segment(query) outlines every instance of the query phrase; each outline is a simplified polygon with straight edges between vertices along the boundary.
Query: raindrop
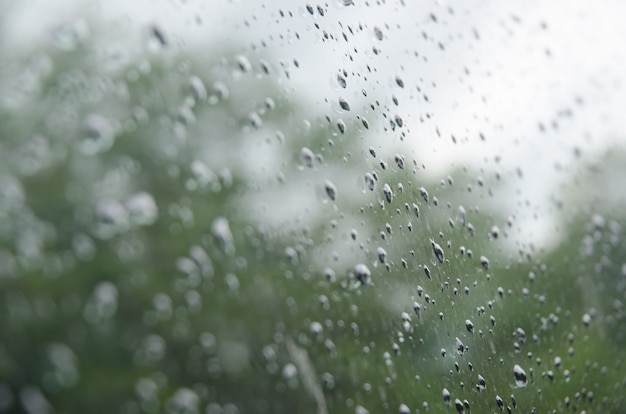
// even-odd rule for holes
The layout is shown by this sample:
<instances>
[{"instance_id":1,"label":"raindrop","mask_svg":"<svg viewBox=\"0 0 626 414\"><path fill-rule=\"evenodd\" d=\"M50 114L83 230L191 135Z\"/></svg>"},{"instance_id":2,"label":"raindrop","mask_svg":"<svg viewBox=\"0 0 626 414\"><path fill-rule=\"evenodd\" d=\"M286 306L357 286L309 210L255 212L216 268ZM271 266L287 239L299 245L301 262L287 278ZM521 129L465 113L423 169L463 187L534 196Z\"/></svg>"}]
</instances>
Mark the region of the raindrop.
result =
<instances>
[{"instance_id":1,"label":"raindrop","mask_svg":"<svg viewBox=\"0 0 626 414\"><path fill-rule=\"evenodd\" d=\"M383 187L383 192L388 203L391 203L393 198L393 194L392 191L390 187L386 182Z\"/></svg>"},{"instance_id":2,"label":"raindrop","mask_svg":"<svg viewBox=\"0 0 626 414\"><path fill-rule=\"evenodd\" d=\"M375 187L375 180L372 174L368 172L368 173L365 174L365 182L370 191L374 191Z\"/></svg>"},{"instance_id":3,"label":"raindrop","mask_svg":"<svg viewBox=\"0 0 626 414\"><path fill-rule=\"evenodd\" d=\"M440 263L444 263L444 252L440 245L436 243L435 243L433 239L429 239L435 256Z\"/></svg>"},{"instance_id":4,"label":"raindrop","mask_svg":"<svg viewBox=\"0 0 626 414\"><path fill-rule=\"evenodd\" d=\"M455 399L455 407L457 411L459 414L463 414L464 412L464 406L461 400L457 399Z\"/></svg>"},{"instance_id":5,"label":"raindrop","mask_svg":"<svg viewBox=\"0 0 626 414\"><path fill-rule=\"evenodd\" d=\"M382 41L383 39L383 33L380 28L376 27L374 27L374 34L377 40Z\"/></svg>"},{"instance_id":6,"label":"raindrop","mask_svg":"<svg viewBox=\"0 0 626 414\"><path fill-rule=\"evenodd\" d=\"M591 322L591 316L587 313L585 313L582 318L582 322L583 322L585 326L589 326Z\"/></svg>"},{"instance_id":7,"label":"raindrop","mask_svg":"<svg viewBox=\"0 0 626 414\"><path fill-rule=\"evenodd\" d=\"M213 222L211 228L213 236L217 239L218 243L224 250L227 254L231 255L235 253L235 247L233 237L231 232L229 223L227 219L223 217L217 217Z\"/></svg>"},{"instance_id":8,"label":"raindrop","mask_svg":"<svg viewBox=\"0 0 626 414\"><path fill-rule=\"evenodd\" d=\"M125 203L125 206L129 215L130 221L137 226L147 226L152 224L157 220L158 214L157 204L151 194L144 192L140 192L128 198Z\"/></svg>"},{"instance_id":9,"label":"raindrop","mask_svg":"<svg viewBox=\"0 0 626 414\"><path fill-rule=\"evenodd\" d=\"M378 247L377 250L377 255L381 263L384 264L386 261L387 254L384 248L380 247Z\"/></svg>"},{"instance_id":10,"label":"raindrop","mask_svg":"<svg viewBox=\"0 0 626 414\"><path fill-rule=\"evenodd\" d=\"M355 274L356 278L360 283L362 285L366 285L369 283L369 279L371 275L371 273L368 267L364 264L357 264L355 267Z\"/></svg>"},{"instance_id":11,"label":"raindrop","mask_svg":"<svg viewBox=\"0 0 626 414\"><path fill-rule=\"evenodd\" d=\"M189 79L189 86L193 97L196 102L203 101L207 100L207 91L205 86L203 82L199 77L195 76L191 76Z\"/></svg>"},{"instance_id":12,"label":"raindrop","mask_svg":"<svg viewBox=\"0 0 626 414\"><path fill-rule=\"evenodd\" d=\"M307 167L311 168L313 167L314 153L307 147L303 147L301 150L301 158L303 162Z\"/></svg>"},{"instance_id":13,"label":"raindrop","mask_svg":"<svg viewBox=\"0 0 626 414\"><path fill-rule=\"evenodd\" d=\"M348 102L342 98L339 98L339 104L342 110L343 109L345 111L350 111L350 106Z\"/></svg>"},{"instance_id":14,"label":"raindrop","mask_svg":"<svg viewBox=\"0 0 626 414\"><path fill-rule=\"evenodd\" d=\"M463 226L464 225L466 224L466 212L463 206L460 206L458 209L459 214L459 218Z\"/></svg>"},{"instance_id":15,"label":"raindrop","mask_svg":"<svg viewBox=\"0 0 626 414\"><path fill-rule=\"evenodd\" d=\"M424 271L426 275L429 278L427 279L431 279L431 273L429 268L427 267L429 266L424 265Z\"/></svg>"},{"instance_id":16,"label":"raindrop","mask_svg":"<svg viewBox=\"0 0 626 414\"><path fill-rule=\"evenodd\" d=\"M404 88L404 81L398 76L396 76L395 81L398 86L402 88Z\"/></svg>"},{"instance_id":17,"label":"raindrop","mask_svg":"<svg viewBox=\"0 0 626 414\"><path fill-rule=\"evenodd\" d=\"M500 396L496 395L496 403L501 412L502 411L503 411L504 406L504 402L502 398Z\"/></svg>"},{"instance_id":18,"label":"raindrop","mask_svg":"<svg viewBox=\"0 0 626 414\"><path fill-rule=\"evenodd\" d=\"M412 205L415 216L419 219L420 214L420 210L418 205L414 203Z\"/></svg>"},{"instance_id":19,"label":"raindrop","mask_svg":"<svg viewBox=\"0 0 626 414\"><path fill-rule=\"evenodd\" d=\"M398 154L396 154L394 158L397 166L401 169L404 169L404 158L402 155Z\"/></svg>"},{"instance_id":20,"label":"raindrop","mask_svg":"<svg viewBox=\"0 0 626 414\"><path fill-rule=\"evenodd\" d=\"M237 55L235 58L236 63L241 72L249 72L251 69L251 65L249 61L245 56L241 55Z\"/></svg>"},{"instance_id":21,"label":"raindrop","mask_svg":"<svg viewBox=\"0 0 626 414\"><path fill-rule=\"evenodd\" d=\"M482 391L486 389L486 382L485 378L481 375L479 373L478 378L477 389L478 391Z\"/></svg>"},{"instance_id":22,"label":"raindrop","mask_svg":"<svg viewBox=\"0 0 626 414\"><path fill-rule=\"evenodd\" d=\"M446 405L450 405L451 401L451 397L450 393L447 388L443 388L442 392L442 396L443 400Z\"/></svg>"},{"instance_id":23,"label":"raindrop","mask_svg":"<svg viewBox=\"0 0 626 414\"><path fill-rule=\"evenodd\" d=\"M101 115L95 114L90 114L85 119L83 126L83 137L81 143L81 150L87 155L92 155L108 151L113 145L115 137L115 131L110 121Z\"/></svg>"},{"instance_id":24,"label":"raindrop","mask_svg":"<svg viewBox=\"0 0 626 414\"><path fill-rule=\"evenodd\" d=\"M484 256L481 256L480 258L480 262L482 266L485 270L488 270L489 268L490 263L488 258Z\"/></svg>"},{"instance_id":25,"label":"raindrop","mask_svg":"<svg viewBox=\"0 0 626 414\"><path fill-rule=\"evenodd\" d=\"M519 387L525 387L527 384L527 377L526 373L520 366L516 364L513 369L514 376L516 384Z\"/></svg>"},{"instance_id":26,"label":"raindrop","mask_svg":"<svg viewBox=\"0 0 626 414\"><path fill-rule=\"evenodd\" d=\"M457 336L455 339L455 345L458 355L462 356L464 354L465 348L464 344L461 341Z\"/></svg>"},{"instance_id":27,"label":"raindrop","mask_svg":"<svg viewBox=\"0 0 626 414\"><path fill-rule=\"evenodd\" d=\"M216 81L213 85L213 92L217 98L219 100L223 100L228 98L229 94L229 90L227 86L223 83L219 81Z\"/></svg>"},{"instance_id":28,"label":"raindrop","mask_svg":"<svg viewBox=\"0 0 626 414\"><path fill-rule=\"evenodd\" d=\"M342 88L346 88L347 86L347 82L345 78L340 74L338 74L337 77L337 82Z\"/></svg>"},{"instance_id":29,"label":"raindrop","mask_svg":"<svg viewBox=\"0 0 626 414\"><path fill-rule=\"evenodd\" d=\"M468 332L472 334L474 333L474 326L472 322L468 319L466 320L465 321L465 326Z\"/></svg>"},{"instance_id":30,"label":"raindrop","mask_svg":"<svg viewBox=\"0 0 626 414\"><path fill-rule=\"evenodd\" d=\"M427 202L429 201L429 195L427 191L424 187L421 187L417 190L419 190L420 194L426 203Z\"/></svg>"},{"instance_id":31,"label":"raindrop","mask_svg":"<svg viewBox=\"0 0 626 414\"><path fill-rule=\"evenodd\" d=\"M493 238L496 239L499 237L500 230L496 225L492 226L490 233Z\"/></svg>"},{"instance_id":32,"label":"raindrop","mask_svg":"<svg viewBox=\"0 0 626 414\"><path fill-rule=\"evenodd\" d=\"M337 122L337 126L341 134L344 134L346 129L345 122L344 124L343 120L338 120Z\"/></svg>"},{"instance_id":33,"label":"raindrop","mask_svg":"<svg viewBox=\"0 0 626 414\"><path fill-rule=\"evenodd\" d=\"M334 201L336 200L337 190L335 186L331 181L327 180L326 180L324 184L326 193L331 200Z\"/></svg>"}]
</instances>

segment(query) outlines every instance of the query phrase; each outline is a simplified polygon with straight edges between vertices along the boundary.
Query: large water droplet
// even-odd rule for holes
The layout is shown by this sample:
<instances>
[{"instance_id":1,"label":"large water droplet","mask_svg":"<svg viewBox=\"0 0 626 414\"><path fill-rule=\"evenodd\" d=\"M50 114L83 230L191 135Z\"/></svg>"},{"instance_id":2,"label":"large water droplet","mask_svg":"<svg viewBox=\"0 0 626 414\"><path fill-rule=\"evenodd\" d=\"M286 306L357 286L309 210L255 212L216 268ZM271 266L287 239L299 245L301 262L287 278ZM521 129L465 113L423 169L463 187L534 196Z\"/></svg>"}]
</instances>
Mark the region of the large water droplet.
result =
<instances>
[{"instance_id":1,"label":"large water droplet","mask_svg":"<svg viewBox=\"0 0 626 414\"><path fill-rule=\"evenodd\" d=\"M367 285L369 282L369 278L370 280L371 273L368 267L364 264L357 264L355 267L355 275L356 279L360 282L361 285Z\"/></svg>"},{"instance_id":2,"label":"large water droplet","mask_svg":"<svg viewBox=\"0 0 626 414\"><path fill-rule=\"evenodd\" d=\"M515 364L513 369L514 377L517 386L520 387L525 387L527 384L527 377L526 373L519 365Z\"/></svg>"}]
</instances>

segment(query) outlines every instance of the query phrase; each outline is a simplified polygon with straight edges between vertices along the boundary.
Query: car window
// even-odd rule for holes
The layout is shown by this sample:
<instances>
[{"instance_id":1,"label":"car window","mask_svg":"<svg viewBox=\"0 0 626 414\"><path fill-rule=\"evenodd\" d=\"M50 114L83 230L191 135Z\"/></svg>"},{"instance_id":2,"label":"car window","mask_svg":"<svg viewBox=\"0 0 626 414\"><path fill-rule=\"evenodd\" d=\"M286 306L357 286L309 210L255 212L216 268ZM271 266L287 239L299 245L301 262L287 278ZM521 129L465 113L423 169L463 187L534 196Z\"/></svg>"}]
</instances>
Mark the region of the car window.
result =
<instances>
[{"instance_id":1,"label":"car window","mask_svg":"<svg viewBox=\"0 0 626 414\"><path fill-rule=\"evenodd\" d=\"M623 122L625 49L624 6L618 2L481 2L332 0L327 2L197 1L82 2L66 0L0 4L0 412L48 413L89 412L212 414L257 413L626 412L626 373L626 245L622 239L626 217L626 129Z\"/></svg>"}]
</instances>

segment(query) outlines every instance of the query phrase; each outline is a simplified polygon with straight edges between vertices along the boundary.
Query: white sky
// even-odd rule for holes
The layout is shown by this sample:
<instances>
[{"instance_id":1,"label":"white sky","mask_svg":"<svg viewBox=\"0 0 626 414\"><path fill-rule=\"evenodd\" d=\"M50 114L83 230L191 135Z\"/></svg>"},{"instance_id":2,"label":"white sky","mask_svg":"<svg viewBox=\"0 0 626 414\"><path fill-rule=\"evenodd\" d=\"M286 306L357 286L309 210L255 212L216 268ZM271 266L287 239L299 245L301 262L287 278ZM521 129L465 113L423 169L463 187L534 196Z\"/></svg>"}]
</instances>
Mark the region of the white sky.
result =
<instances>
[{"instance_id":1,"label":"white sky","mask_svg":"<svg viewBox=\"0 0 626 414\"><path fill-rule=\"evenodd\" d=\"M408 158L417 157L433 175L442 174L452 165L472 165L478 168L495 166L493 159L500 156L500 168L505 171L520 167L525 175L517 190L537 208L519 210L520 214L542 211L526 228L523 238L546 240L552 232L553 217L545 206L558 180L564 179L573 160L573 147L580 147L585 152L596 152L611 142L626 143L624 76L626 72L626 1L493 1L429 2L406 1L406 8L394 0L383 6L365 6L366 2L356 0L356 7L343 7L340 0L330 0L325 16L310 16L304 7L307 2L279 1L167 1L147 0L90 2L31 0L4 5L3 48L24 48L46 39L52 26L81 17L86 8L105 18L121 18L140 31L155 22L190 50L200 50L220 43L241 40L246 46L264 40L278 61L291 65L291 79L284 86L308 97L315 112L338 116L336 101L339 95L354 103L364 88L369 97L389 106L392 92L402 104L394 111L402 116L410 132L405 141L410 144ZM350 73L347 90L340 90L333 81L340 69L369 76L367 81ZM364 27L346 42L340 36L348 27ZM277 14L280 9L293 12L294 18L283 19ZM573 110L573 118L556 118L563 109ZM321 42L323 29L339 40ZM401 91L395 84L394 77L399 75L407 86ZM430 96L428 105L415 90L418 86ZM382 42L375 39L374 27L380 28L385 36ZM391 134L371 143L397 140L397 134ZM418 119L428 112L434 117L423 124ZM546 125L548 133L538 134L538 123ZM565 173L556 173L555 163L563 164ZM555 131L549 126L555 118L560 126ZM473 38L474 28L481 35L478 43ZM381 49L379 56L372 53L373 45ZM381 124L374 124L372 130L381 133ZM438 24L431 22L430 13L437 15ZM435 41L422 39L423 30ZM576 104L577 96L584 100L582 107ZM486 136L486 143L478 138L480 131ZM449 136L456 136L459 143L454 145ZM299 68L293 68L293 58L299 61ZM454 7L454 15L447 13L449 5ZM368 75L366 65L376 70ZM446 50L440 51L437 42L441 42ZM435 127L441 132L441 139L436 136ZM369 120L376 115L364 113Z\"/></svg>"}]
</instances>

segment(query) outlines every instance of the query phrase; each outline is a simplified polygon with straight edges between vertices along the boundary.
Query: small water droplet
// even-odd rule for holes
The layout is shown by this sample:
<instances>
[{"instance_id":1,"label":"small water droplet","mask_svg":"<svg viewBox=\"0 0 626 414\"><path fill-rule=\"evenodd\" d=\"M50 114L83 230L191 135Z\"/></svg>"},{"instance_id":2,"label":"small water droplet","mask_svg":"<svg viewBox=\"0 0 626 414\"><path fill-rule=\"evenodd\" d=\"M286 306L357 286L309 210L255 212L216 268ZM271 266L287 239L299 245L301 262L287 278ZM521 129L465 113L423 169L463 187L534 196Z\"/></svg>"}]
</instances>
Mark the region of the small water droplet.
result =
<instances>
[{"instance_id":1,"label":"small water droplet","mask_svg":"<svg viewBox=\"0 0 626 414\"><path fill-rule=\"evenodd\" d=\"M336 200L337 190L335 186L331 181L327 180L326 180L324 184L326 193L331 200L334 201Z\"/></svg>"},{"instance_id":2,"label":"small water droplet","mask_svg":"<svg viewBox=\"0 0 626 414\"><path fill-rule=\"evenodd\" d=\"M251 70L251 65L248 59L243 55L237 55L235 58L236 63L240 71L245 72L243 73L248 72Z\"/></svg>"},{"instance_id":3,"label":"small water droplet","mask_svg":"<svg viewBox=\"0 0 626 414\"><path fill-rule=\"evenodd\" d=\"M429 201L429 195L427 191L424 187L421 187L417 190L421 193L420 194L426 203L427 202Z\"/></svg>"},{"instance_id":4,"label":"small water droplet","mask_svg":"<svg viewBox=\"0 0 626 414\"><path fill-rule=\"evenodd\" d=\"M374 191L375 187L375 180L372 174L368 172L368 173L365 174L365 182L370 191Z\"/></svg>"},{"instance_id":5,"label":"small water droplet","mask_svg":"<svg viewBox=\"0 0 626 414\"><path fill-rule=\"evenodd\" d=\"M474 333L474 326L471 320L467 319L466 321L465 319L465 325L468 332L472 334Z\"/></svg>"}]
</instances>

